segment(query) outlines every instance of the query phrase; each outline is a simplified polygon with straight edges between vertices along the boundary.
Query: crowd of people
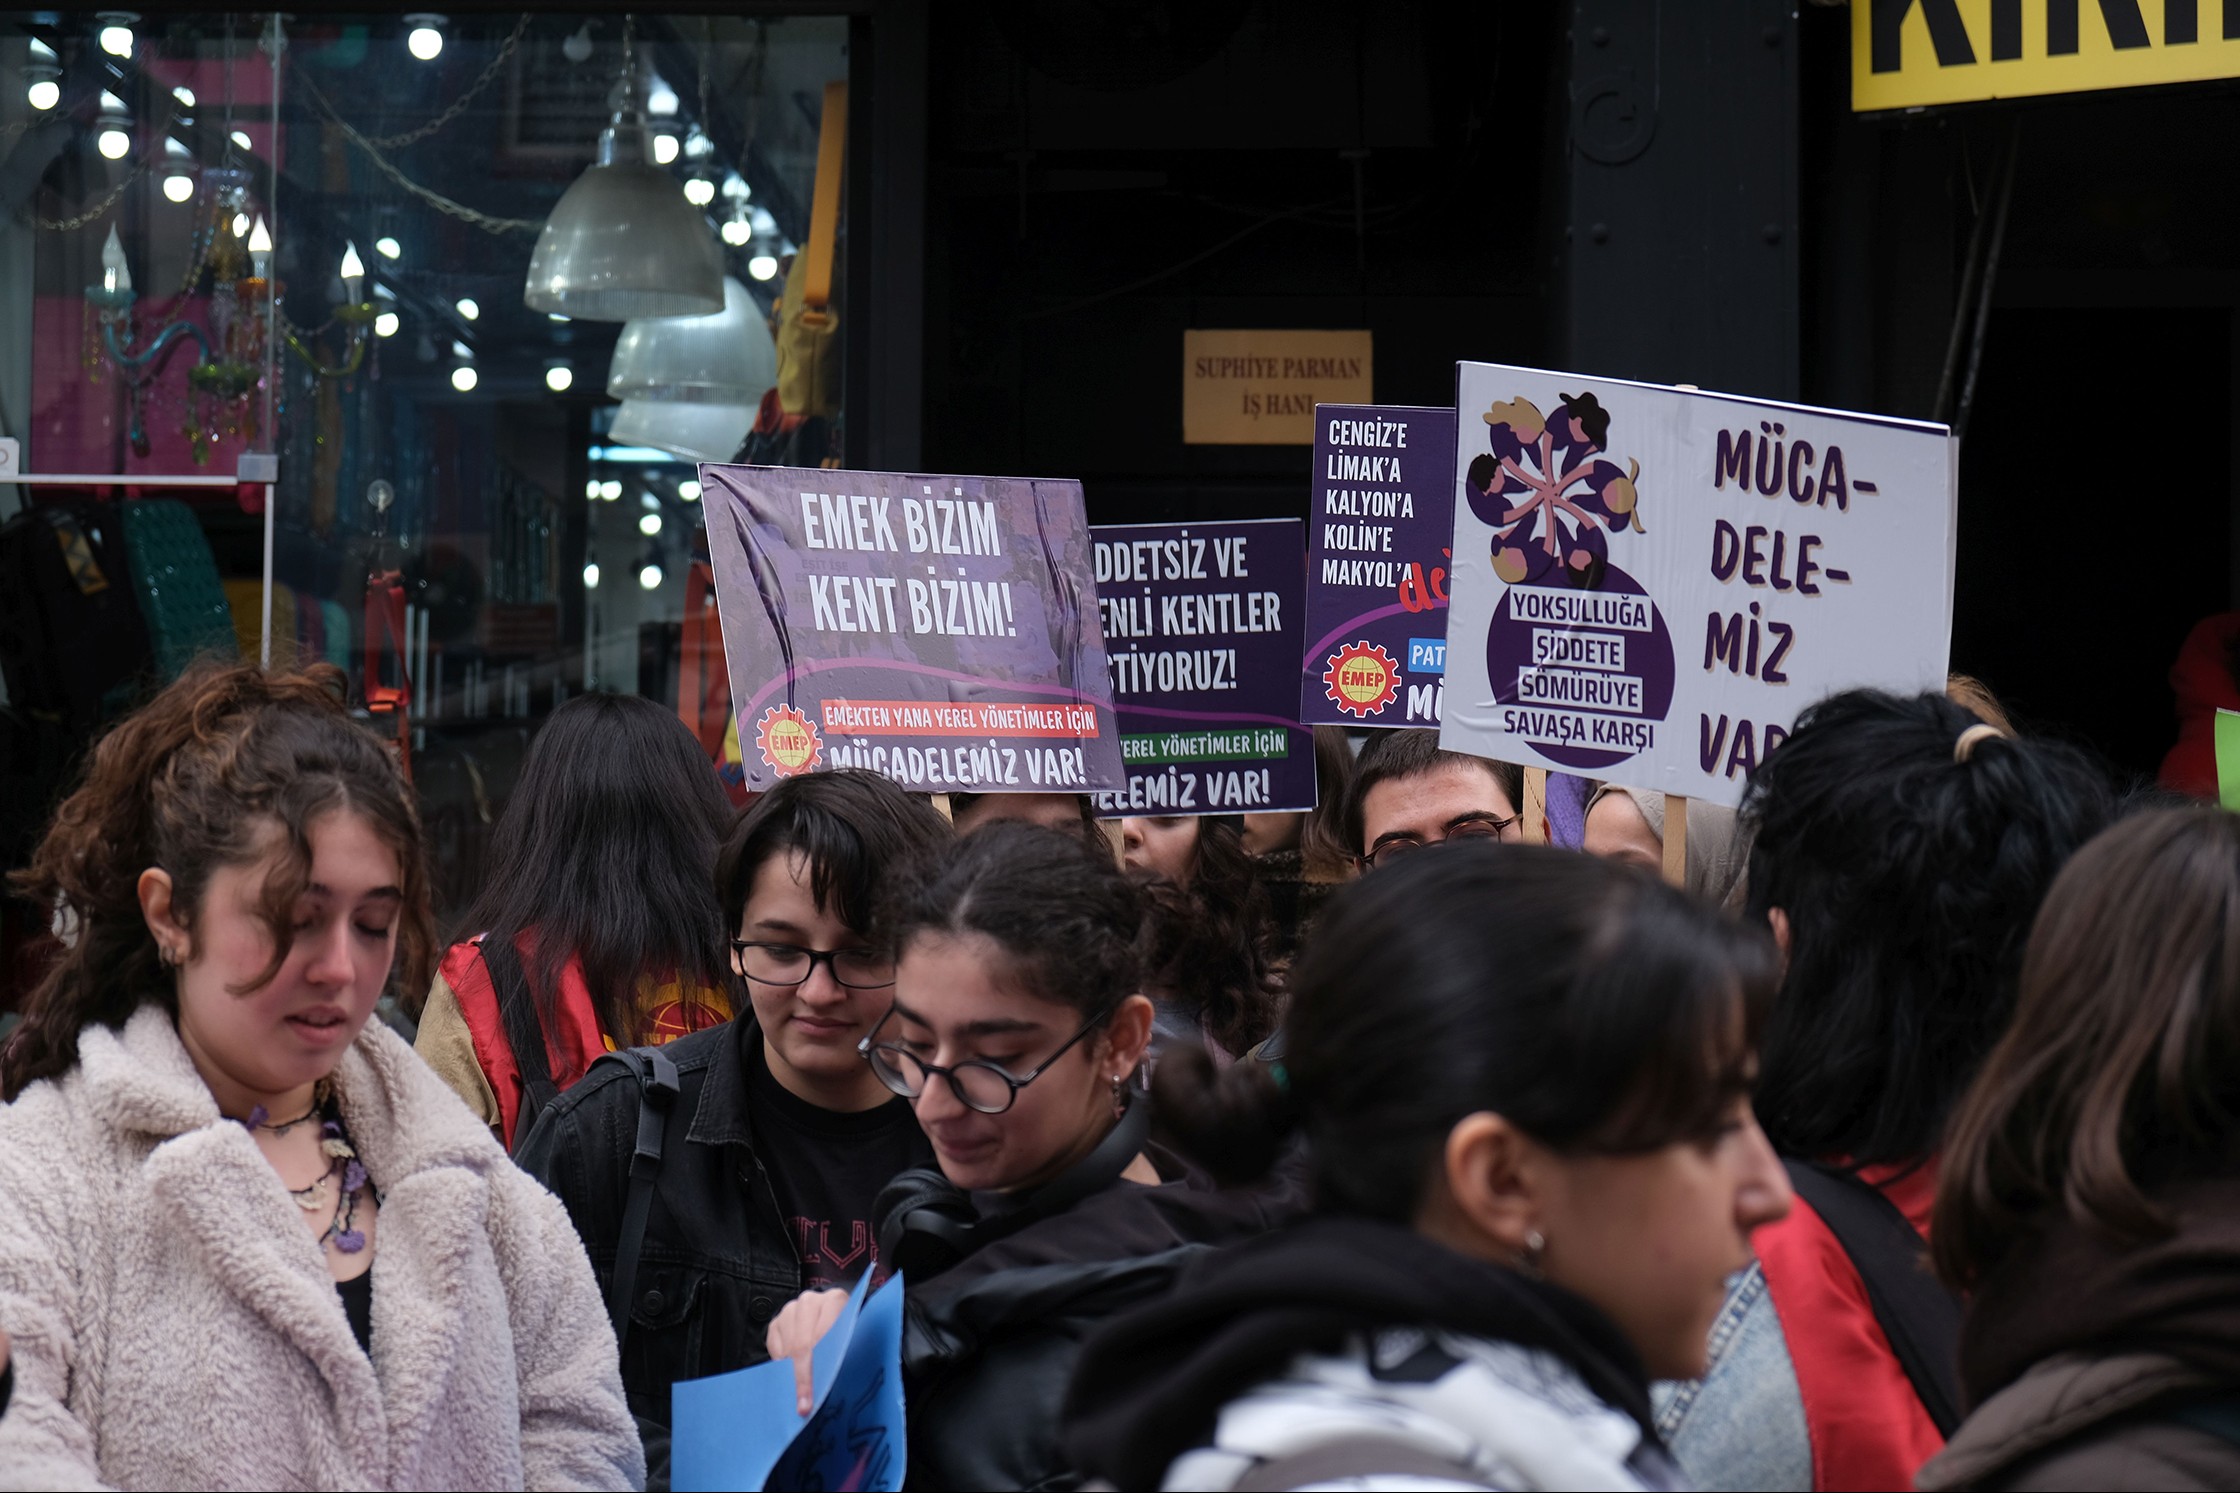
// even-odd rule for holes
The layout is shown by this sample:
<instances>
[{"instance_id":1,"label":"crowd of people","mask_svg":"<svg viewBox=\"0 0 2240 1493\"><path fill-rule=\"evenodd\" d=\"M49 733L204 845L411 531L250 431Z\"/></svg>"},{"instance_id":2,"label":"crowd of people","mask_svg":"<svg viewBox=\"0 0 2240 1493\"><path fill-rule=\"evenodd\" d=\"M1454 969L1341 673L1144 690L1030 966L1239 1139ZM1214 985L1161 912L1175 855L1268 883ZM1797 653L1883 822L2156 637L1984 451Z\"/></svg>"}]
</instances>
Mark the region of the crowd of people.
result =
<instances>
[{"instance_id":1,"label":"crowd of people","mask_svg":"<svg viewBox=\"0 0 2240 1493\"><path fill-rule=\"evenodd\" d=\"M105 736L14 889L54 914L53 954L0 1058L0 1487L668 1487L676 1383L789 1360L807 1413L811 1358L866 1272L902 1291L909 1486L931 1488L2212 1488L2240 1481L2240 821L2214 808L2128 788L2076 748L2017 729L1977 685L1909 698L1860 690L1821 701L1752 774L1739 812L1688 804L1684 875L1663 876L1667 801L1612 784L1588 788L1573 843L1552 845L1518 768L1440 749L1435 731L1317 732L1322 802L1313 814L1101 820L1075 795L917 795L853 769L787 778L736 812L687 728L651 701L593 694L560 707L540 731L495 834L482 895L439 934L413 793L392 756L345 711L337 672L199 666Z\"/></svg>"}]
</instances>

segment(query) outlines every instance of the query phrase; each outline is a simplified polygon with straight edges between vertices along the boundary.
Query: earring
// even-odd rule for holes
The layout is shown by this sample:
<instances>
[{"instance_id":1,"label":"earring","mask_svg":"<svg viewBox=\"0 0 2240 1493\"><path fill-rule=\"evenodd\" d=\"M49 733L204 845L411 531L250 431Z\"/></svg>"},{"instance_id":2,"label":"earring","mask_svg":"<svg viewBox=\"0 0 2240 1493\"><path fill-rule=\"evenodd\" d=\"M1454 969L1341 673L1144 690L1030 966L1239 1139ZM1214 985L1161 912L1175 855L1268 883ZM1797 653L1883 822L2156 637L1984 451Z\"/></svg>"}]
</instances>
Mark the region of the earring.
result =
<instances>
[{"instance_id":1,"label":"earring","mask_svg":"<svg viewBox=\"0 0 2240 1493\"><path fill-rule=\"evenodd\" d=\"M168 943L159 941L157 945L158 962L166 969L175 968L178 962L176 953Z\"/></svg>"},{"instance_id":2,"label":"earring","mask_svg":"<svg viewBox=\"0 0 2240 1493\"><path fill-rule=\"evenodd\" d=\"M1530 1274L1537 1276L1540 1271L1541 1258L1546 1248L1545 1236L1537 1229L1527 1231L1524 1242L1523 1267Z\"/></svg>"},{"instance_id":3,"label":"earring","mask_svg":"<svg viewBox=\"0 0 2240 1493\"><path fill-rule=\"evenodd\" d=\"M1125 1090L1126 1080L1124 1075L1115 1075L1112 1080L1112 1098L1116 1118L1124 1116L1126 1109L1126 1099Z\"/></svg>"}]
</instances>

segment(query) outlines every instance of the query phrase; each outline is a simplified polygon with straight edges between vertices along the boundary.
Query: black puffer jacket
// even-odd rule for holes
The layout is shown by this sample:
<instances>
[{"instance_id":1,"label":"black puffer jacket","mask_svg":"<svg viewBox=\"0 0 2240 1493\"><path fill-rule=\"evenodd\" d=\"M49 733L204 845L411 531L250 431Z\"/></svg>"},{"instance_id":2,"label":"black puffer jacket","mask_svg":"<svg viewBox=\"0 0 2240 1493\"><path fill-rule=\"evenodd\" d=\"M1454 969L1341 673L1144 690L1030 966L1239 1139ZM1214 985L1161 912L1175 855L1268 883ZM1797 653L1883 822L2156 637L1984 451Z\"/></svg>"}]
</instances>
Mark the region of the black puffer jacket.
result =
<instances>
[{"instance_id":1,"label":"black puffer jacket","mask_svg":"<svg viewBox=\"0 0 2240 1493\"><path fill-rule=\"evenodd\" d=\"M1057 1447L1061 1402L1084 1339L1105 1320L1163 1294L1186 1264L1218 1245L1264 1232L1298 1211L1294 1200L1271 1195L1205 1190L1176 1181L1153 1187L1118 1181L1068 1210L991 1244L931 1279L908 1281L902 1363L909 1404L909 1487L932 1489L1068 1489L1082 1482Z\"/></svg>"}]
</instances>

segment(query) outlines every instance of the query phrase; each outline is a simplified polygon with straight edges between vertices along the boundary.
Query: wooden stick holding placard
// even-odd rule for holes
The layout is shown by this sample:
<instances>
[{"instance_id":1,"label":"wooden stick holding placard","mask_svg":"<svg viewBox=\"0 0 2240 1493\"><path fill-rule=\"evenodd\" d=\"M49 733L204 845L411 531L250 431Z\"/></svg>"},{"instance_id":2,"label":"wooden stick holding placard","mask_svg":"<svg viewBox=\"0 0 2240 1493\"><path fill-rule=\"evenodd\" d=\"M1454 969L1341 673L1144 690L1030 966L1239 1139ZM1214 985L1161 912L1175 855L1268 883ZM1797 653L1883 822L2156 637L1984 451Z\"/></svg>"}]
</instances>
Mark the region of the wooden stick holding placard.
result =
<instances>
[{"instance_id":1,"label":"wooden stick holding placard","mask_svg":"<svg viewBox=\"0 0 2240 1493\"><path fill-rule=\"evenodd\" d=\"M1671 885L1684 888L1686 884L1688 798L1682 795L1666 793L1664 797L1664 832L1662 846L1662 866L1664 878Z\"/></svg>"},{"instance_id":2,"label":"wooden stick holding placard","mask_svg":"<svg viewBox=\"0 0 2240 1493\"><path fill-rule=\"evenodd\" d=\"M1546 769L1528 766L1523 769L1524 803L1521 809L1523 840L1529 844L1546 844Z\"/></svg>"}]
</instances>

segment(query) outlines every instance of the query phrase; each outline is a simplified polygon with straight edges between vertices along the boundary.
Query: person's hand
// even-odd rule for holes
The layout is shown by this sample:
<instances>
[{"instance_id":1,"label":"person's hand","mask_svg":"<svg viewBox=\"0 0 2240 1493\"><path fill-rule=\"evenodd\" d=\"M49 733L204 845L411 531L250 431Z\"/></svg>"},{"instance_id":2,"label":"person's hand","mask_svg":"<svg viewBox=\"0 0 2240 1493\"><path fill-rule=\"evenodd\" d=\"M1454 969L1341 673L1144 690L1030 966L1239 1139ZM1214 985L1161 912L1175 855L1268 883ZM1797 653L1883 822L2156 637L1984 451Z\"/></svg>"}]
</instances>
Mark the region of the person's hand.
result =
<instances>
[{"instance_id":1,"label":"person's hand","mask_svg":"<svg viewBox=\"0 0 2240 1493\"><path fill-rule=\"evenodd\" d=\"M767 1334L767 1350L772 1360L790 1358L794 1361L798 1413L806 1418L813 1406L813 1350L831 1329L849 1300L849 1292L836 1288L805 1293L787 1304L772 1321Z\"/></svg>"}]
</instances>

